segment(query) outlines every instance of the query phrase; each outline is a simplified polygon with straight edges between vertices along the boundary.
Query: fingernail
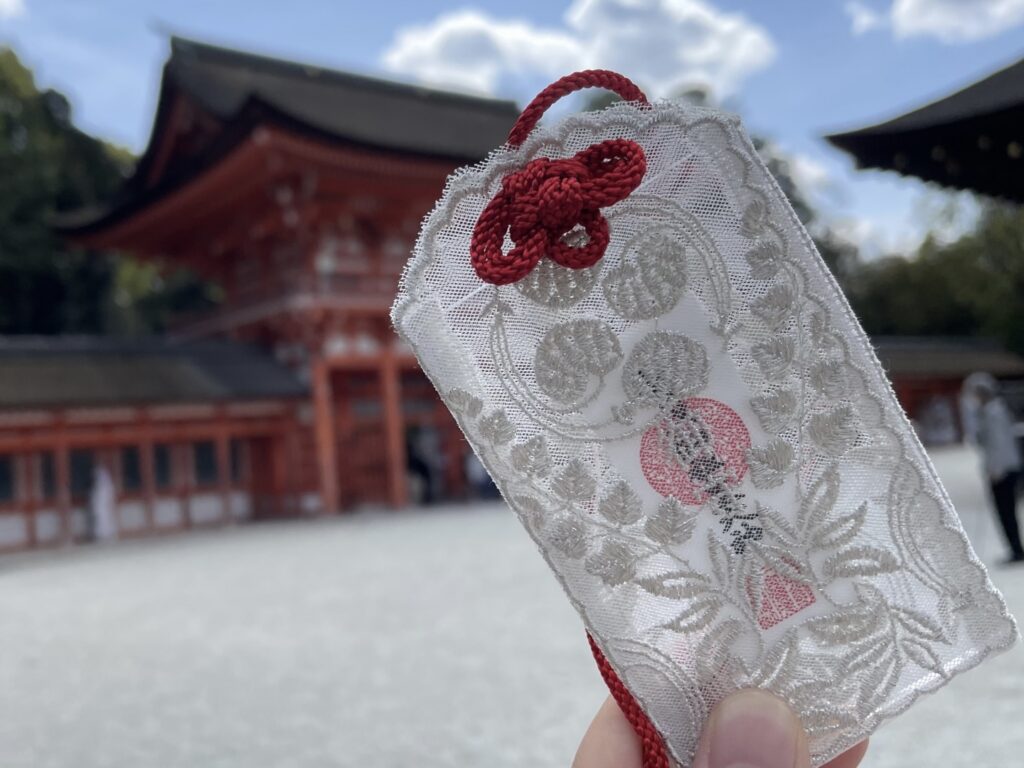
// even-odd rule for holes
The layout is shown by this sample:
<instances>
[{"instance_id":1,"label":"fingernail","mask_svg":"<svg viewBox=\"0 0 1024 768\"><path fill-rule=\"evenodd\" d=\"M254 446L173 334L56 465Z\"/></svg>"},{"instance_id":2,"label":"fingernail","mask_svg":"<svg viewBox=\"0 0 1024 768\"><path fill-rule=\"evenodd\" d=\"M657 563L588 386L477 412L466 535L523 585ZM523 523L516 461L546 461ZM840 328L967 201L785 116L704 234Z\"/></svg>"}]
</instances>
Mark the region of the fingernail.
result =
<instances>
[{"instance_id":1,"label":"fingernail","mask_svg":"<svg viewBox=\"0 0 1024 768\"><path fill-rule=\"evenodd\" d=\"M694 768L799 768L798 758L801 750L807 749L803 744L802 729L797 718L783 701L766 692L750 690L733 694L718 705L706 725L694 762Z\"/></svg>"}]
</instances>

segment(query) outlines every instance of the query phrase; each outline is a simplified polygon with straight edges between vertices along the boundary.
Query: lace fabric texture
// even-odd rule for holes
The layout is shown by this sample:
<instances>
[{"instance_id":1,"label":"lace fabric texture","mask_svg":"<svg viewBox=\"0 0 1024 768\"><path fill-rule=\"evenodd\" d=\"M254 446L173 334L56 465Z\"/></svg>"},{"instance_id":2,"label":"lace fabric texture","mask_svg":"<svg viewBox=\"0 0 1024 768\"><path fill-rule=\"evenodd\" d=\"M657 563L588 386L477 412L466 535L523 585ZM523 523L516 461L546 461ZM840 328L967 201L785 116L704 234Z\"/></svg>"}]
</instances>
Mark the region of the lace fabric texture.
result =
<instances>
[{"instance_id":1,"label":"lace fabric texture","mask_svg":"<svg viewBox=\"0 0 1024 768\"><path fill-rule=\"evenodd\" d=\"M642 108L623 102L600 112L577 115L535 130L520 148L500 148L482 164L456 172L423 228L393 308L393 319L507 500L537 543L602 652L662 734L675 761L688 766L709 710L728 693L751 685L771 690L794 706L808 730L815 766L866 737L880 722L1017 639L1016 626L963 535L957 515L903 414L860 327L796 217L733 116L668 102ZM470 266L469 241L475 222L506 176L536 157L565 158L599 141L620 138L638 142L647 156L648 170L636 192L604 210L611 238L604 257L590 269L566 269L546 259L514 285L482 283Z\"/></svg>"}]
</instances>

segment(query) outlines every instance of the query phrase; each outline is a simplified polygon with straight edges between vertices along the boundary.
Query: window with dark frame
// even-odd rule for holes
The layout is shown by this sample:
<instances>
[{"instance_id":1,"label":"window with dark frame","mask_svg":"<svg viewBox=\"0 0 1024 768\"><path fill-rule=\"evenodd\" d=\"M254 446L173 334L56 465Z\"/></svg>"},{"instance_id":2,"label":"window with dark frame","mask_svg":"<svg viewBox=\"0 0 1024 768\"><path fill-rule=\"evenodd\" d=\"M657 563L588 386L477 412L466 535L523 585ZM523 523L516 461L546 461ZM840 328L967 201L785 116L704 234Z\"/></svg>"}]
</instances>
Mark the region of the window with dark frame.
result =
<instances>
[{"instance_id":1,"label":"window with dark frame","mask_svg":"<svg viewBox=\"0 0 1024 768\"><path fill-rule=\"evenodd\" d=\"M230 442L230 476L233 485L240 485L244 480L244 462L245 458L244 443L241 439L233 438Z\"/></svg>"},{"instance_id":2,"label":"window with dark frame","mask_svg":"<svg viewBox=\"0 0 1024 768\"><path fill-rule=\"evenodd\" d=\"M55 455L51 452L40 453L38 457L39 461L38 465L39 469L38 488L40 496L40 500L47 501L57 498L56 460Z\"/></svg>"},{"instance_id":3,"label":"window with dark frame","mask_svg":"<svg viewBox=\"0 0 1024 768\"><path fill-rule=\"evenodd\" d=\"M166 490L172 487L173 479L173 470L171 445L160 443L153 446L153 455L154 483L157 490Z\"/></svg>"},{"instance_id":4,"label":"window with dark frame","mask_svg":"<svg viewBox=\"0 0 1024 768\"><path fill-rule=\"evenodd\" d=\"M0 454L0 503L13 502L16 497L15 461L13 456L8 454Z\"/></svg>"},{"instance_id":5,"label":"window with dark frame","mask_svg":"<svg viewBox=\"0 0 1024 768\"><path fill-rule=\"evenodd\" d=\"M70 488L72 497L79 498L87 497L92 487L93 482L94 456L92 451L87 449L74 449L69 453L70 473Z\"/></svg>"},{"instance_id":6,"label":"window with dark frame","mask_svg":"<svg viewBox=\"0 0 1024 768\"><path fill-rule=\"evenodd\" d=\"M219 475L217 463L216 446L213 441L199 441L192 444L194 478L196 486L215 486L219 480Z\"/></svg>"},{"instance_id":7,"label":"window with dark frame","mask_svg":"<svg viewBox=\"0 0 1024 768\"><path fill-rule=\"evenodd\" d=\"M141 458L138 446L124 446L121 450L121 490L126 493L137 493L141 491L143 486L141 467Z\"/></svg>"}]
</instances>

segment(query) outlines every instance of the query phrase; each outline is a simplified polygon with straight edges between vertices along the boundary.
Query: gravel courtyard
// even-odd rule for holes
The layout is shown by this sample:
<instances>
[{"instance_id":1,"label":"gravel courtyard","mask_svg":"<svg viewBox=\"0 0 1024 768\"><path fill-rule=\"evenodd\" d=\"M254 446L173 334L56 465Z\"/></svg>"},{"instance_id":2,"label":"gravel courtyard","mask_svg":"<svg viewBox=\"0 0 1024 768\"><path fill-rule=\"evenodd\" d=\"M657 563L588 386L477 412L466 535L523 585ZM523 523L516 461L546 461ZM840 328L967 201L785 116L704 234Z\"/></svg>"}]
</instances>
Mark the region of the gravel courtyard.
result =
<instances>
[{"instance_id":1,"label":"gravel courtyard","mask_svg":"<svg viewBox=\"0 0 1024 768\"><path fill-rule=\"evenodd\" d=\"M327 768L333 766L568 767L580 736L604 695L577 619L512 514L497 504L282 524L252 525L205 534L0 558L0 768ZM1020 766L1024 760L1024 652L1019 647L960 678L879 732L865 764L877 768ZM999 558L1002 547L987 510L973 456L957 450L936 454L937 465L984 560ZM1017 616L1024 615L1024 569L995 569L992 574Z\"/></svg>"}]
</instances>

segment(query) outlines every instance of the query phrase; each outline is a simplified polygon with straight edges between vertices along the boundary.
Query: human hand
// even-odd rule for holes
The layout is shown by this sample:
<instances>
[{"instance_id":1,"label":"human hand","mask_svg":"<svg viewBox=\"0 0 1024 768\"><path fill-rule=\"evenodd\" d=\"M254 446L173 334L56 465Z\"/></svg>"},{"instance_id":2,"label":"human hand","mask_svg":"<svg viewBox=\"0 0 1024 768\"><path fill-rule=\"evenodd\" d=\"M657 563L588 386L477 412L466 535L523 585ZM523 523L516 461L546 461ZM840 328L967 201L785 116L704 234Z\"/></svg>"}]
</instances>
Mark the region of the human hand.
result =
<instances>
[{"instance_id":1,"label":"human hand","mask_svg":"<svg viewBox=\"0 0 1024 768\"><path fill-rule=\"evenodd\" d=\"M785 703L767 692L755 690L745 690L733 694L721 702L713 711L701 735L692 768L808 768L810 761L806 734L797 717ZM637 736L614 700L609 696L597 714L582 741L573 764L573 768L642 768L641 747ZM868 741L864 741L829 762L822 768L857 768L866 751Z\"/></svg>"}]
</instances>

